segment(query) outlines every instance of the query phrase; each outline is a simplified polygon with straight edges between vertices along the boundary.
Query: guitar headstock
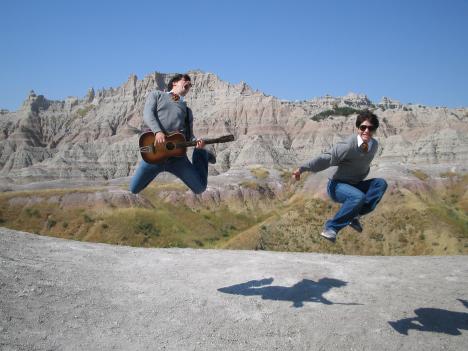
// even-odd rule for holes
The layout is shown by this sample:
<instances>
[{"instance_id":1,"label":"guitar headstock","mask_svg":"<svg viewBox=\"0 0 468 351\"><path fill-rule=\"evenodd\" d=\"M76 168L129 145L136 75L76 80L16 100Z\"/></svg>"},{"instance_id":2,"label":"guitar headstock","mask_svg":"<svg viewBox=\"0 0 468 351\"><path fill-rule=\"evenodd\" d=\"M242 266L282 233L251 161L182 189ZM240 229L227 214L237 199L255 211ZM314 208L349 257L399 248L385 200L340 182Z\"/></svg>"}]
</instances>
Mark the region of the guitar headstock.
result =
<instances>
[{"instance_id":1,"label":"guitar headstock","mask_svg":"<svg viewBox=\"0 0 468 351\"><path fill-rule=\"evenodd\" d=\"M235 140L233 135L224 135L226 136L222 136L218 138L218 142L222 142L220 143L233 141Z\"/></svg>"}]
</instances>

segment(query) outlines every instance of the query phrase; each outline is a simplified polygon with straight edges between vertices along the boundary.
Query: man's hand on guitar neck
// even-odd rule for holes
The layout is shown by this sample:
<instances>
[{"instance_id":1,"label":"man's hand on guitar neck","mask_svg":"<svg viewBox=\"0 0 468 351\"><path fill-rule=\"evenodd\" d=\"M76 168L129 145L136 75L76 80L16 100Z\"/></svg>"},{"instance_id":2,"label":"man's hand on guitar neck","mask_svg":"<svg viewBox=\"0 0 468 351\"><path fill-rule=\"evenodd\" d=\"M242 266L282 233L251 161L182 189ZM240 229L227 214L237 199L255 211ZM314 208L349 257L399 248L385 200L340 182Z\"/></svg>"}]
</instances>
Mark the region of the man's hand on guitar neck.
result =
<instances>
[{"instance_id":1,"label":"man's hand on guitar neck","mask_svg":"<svg viewBox=\"0 0 468 351\"><path fill-rule=\"evenodd\" d=\"M155 135L154 147L155 146L158 144L162 144L165 143L166 139L165 134L162 132L157 132Z\"/></svg>"},{"instance_id":2,"label":"man's hand on guitar neck","mask_svg":"<svg viewBox=\"0 0 468 351\"><path fill-rule=\"evenodd\" d=\"M164 144L166 141L166 137L164 133L162 132L157 132L155 135L154 146L157 146L157 144ZM196 148L203 149L206 145L204 140L202 139L197 139L196 144Z\"/></svg>"}]
</instances>

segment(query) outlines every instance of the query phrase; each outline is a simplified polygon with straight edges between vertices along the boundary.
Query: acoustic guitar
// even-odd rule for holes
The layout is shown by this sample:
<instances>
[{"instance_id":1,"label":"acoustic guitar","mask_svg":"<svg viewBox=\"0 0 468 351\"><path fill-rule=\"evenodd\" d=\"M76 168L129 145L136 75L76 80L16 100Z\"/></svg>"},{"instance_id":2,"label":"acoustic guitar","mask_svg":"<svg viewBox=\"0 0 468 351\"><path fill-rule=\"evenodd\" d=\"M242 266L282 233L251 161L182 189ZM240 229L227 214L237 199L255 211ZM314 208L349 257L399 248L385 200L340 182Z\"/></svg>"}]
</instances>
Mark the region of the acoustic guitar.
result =
<instances>
[{"instance_id":1,"label":"acoustic guitar","mask_svg":"<svg viewBox=\"0 0 468 351\"><path fill-rule=\"evenodd\" d=\"M181 133L177 132L166 134L165 143L154 145L155 135L151 130L142 134L139 139L139 150L144 161L154 164L161 163L172 157L182 157L186 155L187 147L196 146L196 141L186 141L185 136ZM222 143L234 141L234 135L226 135L221 137L213 139L203 139L205 144Z\"/></svg>"}]
</instances>

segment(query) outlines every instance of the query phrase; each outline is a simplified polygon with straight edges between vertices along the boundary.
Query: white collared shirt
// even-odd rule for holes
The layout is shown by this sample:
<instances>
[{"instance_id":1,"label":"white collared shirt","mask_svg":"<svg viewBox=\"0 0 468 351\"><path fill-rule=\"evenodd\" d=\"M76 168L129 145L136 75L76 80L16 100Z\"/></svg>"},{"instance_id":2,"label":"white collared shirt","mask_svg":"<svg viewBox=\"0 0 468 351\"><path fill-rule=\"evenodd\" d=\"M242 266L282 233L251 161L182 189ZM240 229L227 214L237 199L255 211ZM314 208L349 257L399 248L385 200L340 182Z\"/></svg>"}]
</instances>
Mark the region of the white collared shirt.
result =
<instances>
[{"instance_id":1,"label":"white collared shirt","mask_svg":"<svg viewBox=\"0 0 468 351\"><path fill-rule=\"evenodd\" d=\"M358 133L357 138L357 142L359 148L363 142L363 141L360 135ZM371 138L368 144L368 150L371 150L373 143L373 142L372 138Z\"/></svg>"}]
</instances>

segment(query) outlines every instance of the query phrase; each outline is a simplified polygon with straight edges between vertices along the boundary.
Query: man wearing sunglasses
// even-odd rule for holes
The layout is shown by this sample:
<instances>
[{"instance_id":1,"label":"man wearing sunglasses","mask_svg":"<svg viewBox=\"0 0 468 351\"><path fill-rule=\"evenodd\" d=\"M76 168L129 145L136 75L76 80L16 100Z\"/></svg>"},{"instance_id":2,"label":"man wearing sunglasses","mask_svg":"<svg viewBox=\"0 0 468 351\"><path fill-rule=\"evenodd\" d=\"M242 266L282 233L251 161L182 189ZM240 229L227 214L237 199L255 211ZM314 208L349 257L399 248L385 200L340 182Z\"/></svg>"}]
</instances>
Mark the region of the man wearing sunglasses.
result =
<instances>
[{"instance_id":1,"label":"man wearing sunglasses","mask_svg":"<svg viewBox=\"0 0 468 351\"><path fill-rule=\"evenodd\" d=\"M208 173L208 162L216 163L214 152L205 150L205 142L201 139L196 139L193 135L193 113L186 105L184 98L192 86L190 76L186 74L176 74L170 81L168 85L169 93L157 90L150 92L147 97L143 114L143 118L148 127L155 133L155 145L165 143L167 133L178 131L184 134L187 140L198 140L192 156L192 162L186 157L173 157L162 163L152 164L142 160L131 180L129 188L132 193L136 194L143 190L158 174L164 171L170 172L182 180L194 193L199 194L206 190Z\"/></svg>"},{"instance_id":2,"label":"man wearing sunglasses","mask_svg":"<svg viewBox=\"0 0 468 351\"><path fill-rule=\"evenodd\" d=\"M327 191L332 200L343 205L333 218L327 221L321 234L326 239L335 242L338 232L348 225L359 233L363 230L359 217L373 211L385 193L387 186L385 179L377 178L364 180L370 171L370 165L378 149L378 141L372 137L379 125L378 117L369 111L363 111L356 118L356 128L357 133L350 136L335 145L331 149L295 170L293 174L296 180L300 180L300 174L306 171L317 173L332 166L337 166L337 170L328 182Z\"/></svg>"}]
</instances>

